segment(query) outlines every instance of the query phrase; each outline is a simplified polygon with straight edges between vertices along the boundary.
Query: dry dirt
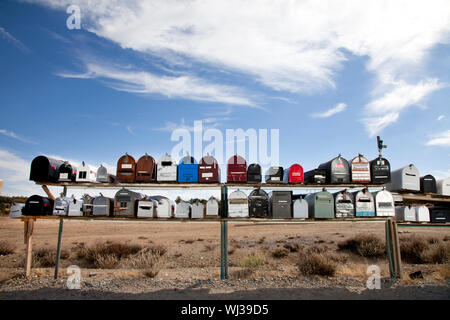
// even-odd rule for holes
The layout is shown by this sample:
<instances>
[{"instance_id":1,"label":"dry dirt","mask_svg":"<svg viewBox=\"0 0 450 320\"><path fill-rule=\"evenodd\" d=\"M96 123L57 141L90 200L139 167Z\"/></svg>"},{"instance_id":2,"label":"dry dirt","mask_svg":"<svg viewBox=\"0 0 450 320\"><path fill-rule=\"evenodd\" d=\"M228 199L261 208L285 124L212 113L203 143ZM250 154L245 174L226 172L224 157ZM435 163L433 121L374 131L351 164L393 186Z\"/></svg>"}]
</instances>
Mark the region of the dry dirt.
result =
<instances>
[{"instance_id":1,"label":"dry dirt","mask_svg":"<svg viewBox=\"0 0 450 320\"><path fill-rule=\"evenodd\" d=\"M406 298L411 299L450 299L450 265L403 265L405 277L402 281L390 281L386 256L377 260L367 259L350 254L347 262L339 264L335 277L305 277L298 274L296 266L298 252L292 252L281 258L272 257L272 252L290 242L308 246L317 245L326 246L334 252L337 248L337 243L356 234L374 234L384 239L384 221L365 222L347 221L342 222L260 223L228 222L230 280L220 281L220 223L216 221L206 222L158 222L65 220L62 244L62 249L70 253L69 258L61 260L60 279L53 280L53 268L33 268L31 281L24 279L22 266L25 249L23 237L23 222L0 216L0 241L5 240L16 245L15 254L0 256L0 299L200 299L359 299L363 298L386 299ZM67 276L66 267L78 263L74 249L81 244L88 246L104 241L118 241L145 245L156 244L167 246L168 250L164 257L161 269L155 278L146 278L140 270L126 269L116 269L106 270L81 268L82 281L81 290L67 290L66 285ZM56 247L59 224L57 220L38 220L35 224L33 248ZM402 235L415 234L448 240L450 233L449 228L399 228ZM367 266L377 264L382 270L382 290L366 290ZM256 254L264 257L264 264L255 268L249 268L242 265L242 260L251 254ZM420 270L425 279L410 280L408 274Z\"/></svg>"}]
</instances>

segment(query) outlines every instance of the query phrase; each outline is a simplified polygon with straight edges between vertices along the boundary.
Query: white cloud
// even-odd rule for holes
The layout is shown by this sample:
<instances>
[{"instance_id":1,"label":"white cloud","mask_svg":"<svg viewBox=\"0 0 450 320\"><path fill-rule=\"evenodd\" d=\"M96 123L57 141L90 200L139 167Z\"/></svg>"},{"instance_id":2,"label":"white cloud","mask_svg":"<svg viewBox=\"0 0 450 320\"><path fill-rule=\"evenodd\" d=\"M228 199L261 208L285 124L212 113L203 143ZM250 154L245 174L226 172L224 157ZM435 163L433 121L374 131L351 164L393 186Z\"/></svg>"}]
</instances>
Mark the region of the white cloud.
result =
<instances>
[{"instance_id":1,"label":"white cloud","mask_svg":"<svg viewBox=\"0 0 450 320\"><path fill-rule=\"evenodd\" d=\"M191 100L202 101L215 102L256 107L256 104L240 89L232 86L210 83L200 78L188 75L178 76L160 76L149 72L128 70L121 69L112 67L108 67L93 63L86 63L87 72L80 74L61 73L56 75L66 78L77 78L84 79L95 78L106 79L108 86L116 90L141 94L160 94L170 98L183 98Z\"/></svg>"},{"instance_id":2,"label":"white cloud","mask_svg":"<svg viewBox=\"0 0 450 320\"><path fill-rule=\"evenodd\" d=\"M13 36L2 27L0 25L0 36L10 42L20 50L25 53L29 53L30 51L31 50L20 41Z\"/></svg>"},{"instance_id":3,"label":"white cloud","mask_svg":"<svg viewBox=\"0 0 450 320\"><path fill-rule=\"evenodd\" d=\"M450 130L448 130L435 135L433 135L433 136L426 144L426 145L431 146L450 146Z\"/></svg>"},{"instance_id":4,"label":"white cloud","mask_svg":"<svg viewBox=\"0 0 450 320\"><path fill-rule=\"evenodd\" d=\"M437 79L427 79L414 84L410 84L403 81L391 82L391 88L365 106L365 111L369 116L363 119L370 136L372 137L389 125L397 121L401 112L410 107L420 103L431 93L444 87L444 85L439 83Z\"/></svg>"},{"instance_id":5,"label":"white cloud","mask_svg":"<svg viewBox=\"0 0 450 320\"><path fill-rule=\"evenodd\" d=\"M444 119L445 117L445 115L441 115L439 116L438 116L437 120L440 121Z\"/></svg>"},{"instance_id":6,"label":"white cloud","mask_svg":"<svg viewBox=\"0 0 450 320\"><path fill-rule=\"evenodd\" d=\"M316 113L311 115L312 117L319 118L327 118L332 116L345 110L347 105L344 103L339 103L334 107L328 110L321 113Z\"/></svg>"},{"instance_id":7,"label":"white cloud","mask_svg":"<svg viewBox=\"0 0 450 320\"><path fill-rule=\"evenodd\" d=\"M185 129L189 131L194 131L194 122L193 120L192 125L187 125L185 119L181 118L179 123L178 123L171 121L166 121L164 126L159 128L153 128L153 130L171 132L177 129ZM231 119L232 118L226 117L220 117L222 118L214 117L210 117L208 118L200 119L195 121L202 121L202 129L205 130L211 128L216 128L220 126L221 125L223 121L227 121Z\"/></svg>"},{"instance_id":8,"label":"white cloud","mask_svg":"<svg viewBox=\"0 0 450 320\"><path fill-rule=\"evenodd\" d=\"M28 143L36 144L38 143L34 141L27 138L22 137L17 135L17 134L11 131L9 131L5 129L0 129L0 134L13 138L20 141Z\"/></svg>"},{"instance_id":9,"label":"white cloud","mask_svg":"<svg viewBox=\"0 0 450 320\"><path fill-rule=\"evenodd\" d=\"M161 57L169 63L189 67L192 61L222 70L251 76L256 81L274 90L292 92L312 93L336 87L335 76L343 67L348 58L346 53L367 58L366 69L374 75L372 101L365 106L374 113L367 122L367 129L372 136L394 121L409 105L418 104L436 89L437 79L424 80L424 65L432 48L441 43L449 43L450 22L450 4L449 0L421 1L340 0L320 1L273 1L269 0L253 1L234 0L220 1L197 0L189 1L163 0L148 1L144 0L124 1L98 0L28 0L63 10L70 4L79 4L82 11L83 23L90 32L119 44L123 48L131 49ZM176 97L179 87L185 98L188 79L180 78L157 80L176 89L161 94ZM128 80L118 88L130 91L154 91L156 86L150 86L144 81ZM204 84L200 82L201 93L194 90L192 96L200 100L208 100L217 94L215 87L205 91ZM401 93L407 87L423 89L422 93L411 99ZM245 104L241 95L236 103L235 94L217 100L223 102ZM384 111L378 114L377 105Z\"/></svg>"}]
</instances>

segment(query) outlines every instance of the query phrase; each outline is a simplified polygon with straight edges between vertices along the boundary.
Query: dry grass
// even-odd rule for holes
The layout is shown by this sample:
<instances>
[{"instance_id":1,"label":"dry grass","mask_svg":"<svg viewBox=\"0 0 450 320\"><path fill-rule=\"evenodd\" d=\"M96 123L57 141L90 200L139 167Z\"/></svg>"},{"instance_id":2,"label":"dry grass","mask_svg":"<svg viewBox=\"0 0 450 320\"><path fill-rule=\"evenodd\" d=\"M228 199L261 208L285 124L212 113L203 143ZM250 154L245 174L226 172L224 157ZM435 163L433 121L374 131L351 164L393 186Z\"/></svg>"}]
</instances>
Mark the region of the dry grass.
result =
<instances>
[{"instance_id":1,"label":"dry grass","mask_svg":"<svg viewBox=\"0 0 450 320\"><path fill-rule=\"evenodd\" d=\"M216 247L216 245L212 244L208 244L204 245L204 250L202 251L207 252L213 251Z\"/></svg>"},{"instance_id":2,"label":"dry grass","mask_svg":"<svg viewBox=\"0 0 450 320\"><path fill-rule=\"evenodd\" d=\"M400 238L400 247L402 260L408 263L417 264L444 264L450 261L450 244L444 242L435 237L426 238L414 235L406 237Z\"/></svg>"},{"instance_id":3,"label":"dry grass","mask_svg":"<svg viewBox=\"0 0 450 320\"><path fill-rule=\"evenodd\" d=\"M244 269L240 270L237 270L231 273L230 275L230 279L236 280L237 279L247 279L251 277L254 273L255 272L251 269Z\"/></svg>"},{"instance_id":4,"label":"dry grass","mask_svg":"<svg viewBox=\"0 0 450 320\"><path fill-rule=\"evenodd\" d=\"M13 244L8 241L0 241L0 256L2 255L6 255L13 254L16 248Z\"/></svg>"},{"instance_id":5,"label":"dry grass","mask_svg":"<svg viewBox=\"0 0 450 320\"><path fill-rule=\"evenodd\" d=\"M120 263L122 267L142 270L142 274L147 277L154 278L159 272L161 268L161 259L162 255L157 251L151 249L153 248L144 248L137 253L130 256L125 259Z\"/></svg>"},{"instance_id":6,"label":"dry grass","mask_svg":"<svg viewBox=\"0 0 450 320\"><path fill-rule=\"evenodd\" d=\"M240 261L239 266L243 268L248 268L252 269L261 267L266 264L266 260L264 255L260 254L256 254L254 253L247 256L243 259Z\"/></svg>"},{"instance_id":7,"label":"dry grass","mask_svg":"<svg viewBox=\"0 0 450 320\"><path fill-rule=\"evenodd\" d=\"M98 268L105 269L113 269L117 267L121 259L125 259L131 255L135 254L142 250L142 246L135 244L122 243L118 242L107 241L102 243L97 243L91 247L86 248L83 244L78 246L77 255L78 259L84 260L87 264L92 265Z\"/></svg>"},{"instance_id":8,"label":"dry grass","mask_svg":"<svg viewBox=\"0 0 450 320\"><path fill-rule=\"evenodd\" d=\"M300 274L308 276L314 275L325 276L333 276L336 272L337 267L335 262L326 254L319 253L305 254L299 253L299 259L297 263L297 267Z\"/></svg>"},{"instance_id":9,"label":"dry grass","mask_svg":"<svg viewBox=\"0 0 450 320\"><path fill-rule=\"evenodd\" d=\"M32 266L36 268L45 268L54 267L56 264L56 248L52 247L42 247L34 250L32 257ZM61 249L60 256L61 260L67 259L70 255L68 251ZM20 265L25 266L25 258Z\"/></svg>"},{"instance_id":10,"label":"dry grass","mask_svg":"<svg viewBox=\"0 0 450 320\"><path fill-rule=\"evenodd\" d=\"M369 234L360 234L345 240L338 243L339 250L347 250L355 254L368 258L374 258L379 257L385 254L385 245L377 236Z\"/></svg>"}]
</instances>

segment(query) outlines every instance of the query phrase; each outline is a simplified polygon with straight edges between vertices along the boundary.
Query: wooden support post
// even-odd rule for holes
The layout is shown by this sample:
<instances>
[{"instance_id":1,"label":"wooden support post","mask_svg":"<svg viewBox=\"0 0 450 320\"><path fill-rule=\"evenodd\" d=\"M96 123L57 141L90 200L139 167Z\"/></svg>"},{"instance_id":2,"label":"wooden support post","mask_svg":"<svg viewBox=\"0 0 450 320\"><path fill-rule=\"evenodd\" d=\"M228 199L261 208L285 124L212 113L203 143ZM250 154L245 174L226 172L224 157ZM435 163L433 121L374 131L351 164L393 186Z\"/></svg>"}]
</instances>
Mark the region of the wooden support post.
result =
<instances>
[{"instance_id":1,"label":"wooden support post","mask_svg":"<svg viewBox=\"0 0 450 320\"><path fill-rule=\"evenodd\" d=\"M390 273L391 278L397 278L402 279L401 257L397 227L397 226L393 218L389 217L386 221L385 231L386 233L386 248L388 257Z\"/></svg>"},{"instance_id":2,"label":"wooden support post","mask_svg":"<svg viewBox=\"0 0 450 320\"><path fill-rule=\"evenodd\" d=\"M35 219L31 218L32 219L28 218L24 220L24 242L26 245L26 255L25 272L25 276L29 279L31 274L32 256L32 239L34 228L34 223Z\"/></svg>"}]
</instances>

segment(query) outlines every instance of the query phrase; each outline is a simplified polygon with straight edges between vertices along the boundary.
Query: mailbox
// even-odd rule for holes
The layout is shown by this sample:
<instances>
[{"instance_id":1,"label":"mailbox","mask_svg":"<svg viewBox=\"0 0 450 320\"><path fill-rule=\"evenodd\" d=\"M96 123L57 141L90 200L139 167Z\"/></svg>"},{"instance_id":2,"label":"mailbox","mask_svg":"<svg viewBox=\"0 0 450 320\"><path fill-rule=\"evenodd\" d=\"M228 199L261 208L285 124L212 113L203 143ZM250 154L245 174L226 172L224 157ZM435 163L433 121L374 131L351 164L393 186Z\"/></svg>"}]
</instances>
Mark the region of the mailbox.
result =
<instances>
[{"instance_id":1,"label":"mailbox","mask_svg":"<svg viewBox=\"0 0 450 320\"><path fill-rule=\"evenodd\" d=\"M92 167L88 165L83 161L81 165L77 168L76 181L77 182L96 182L96 180L97 170Z\"/></svg>"},{"instance_id":2,"label":"mailbox","mask_svg":"<svg viewBox=\"0 0 450 320\"><path fill-rule=\"evenodd\" d=\"M292 191L273 191L269 193L269 204L270 214L272 218L292 218Z\"/></svg>"},{"instance_id":3,"label":"mailbox","mask_svg":"<svg viewBox=\"0 0 450 320\"><path fill-rule=\"evenodd\" d=\"M415 207L414 208L416 217L416 221L421 222L430 222L430 214L429 209L425 206L417 206Z\"/></svg>"},{"instance_id":4,"label":"mailbox","mask_svg":"<svg viewBox=\"0 0 450 320\"><path fill-rule=\"evenodd\" d=\"M232 218L233 217L249 217L248 199L246 194L238 189L238 190L231 192L228 198L228 217Z\"/></svg>"},{"instance_id":5,"label":"mailbox","mask_svg":"<svg viewBox=\"0 0 450 320\"><path fill-rule=\"evenodd\" d=\"M161 218L170 218L174 217L175 211L175 203L166 197L162 196L154 196L150 197L157 202L156 213L156 217Z\"/></svg>"},{"instance_id":6,"label":"mailbox","mask_svg":"<svg viewBox=\"0 0 450 320\"><path fill-rule=\"evenodd\" d=\"M383 190L378 191L373 193L375 202L375 208L376 216L390 216L395 217L395 214L394 199L392 195L389 191L383 189Z\"/></svg>"},{"instance_id":7,"label":"mailbox","mask_svg":"<svg viewBox=\"0 0 450 320\"><path fill-rule=\"evenodd\" d=\"M157 169L156 163L153 157L149 156L147 153L139 159L136 164L136 182L144 183L151 182L155 182L157 179Z\"/></svg>"},{"instance_id":8,"label":"mailbox","mask_svg":"<svg viewBox=\"0 0 450 320\"><path fill-rule=\"evenodd\" d=\"M353 196L352 194L347 192L347 190L345 190L332 194L334 195L335 205L335 213L336 217L341 218L351 218L355 216L354 201Z\"/></svg>"},{"instance_id":9,"label":"mailbox","mask_svg":"<svg viewBox=\"0 0 450 320\"><path fill-rule=\"evenodd\" d=\"M216 159L208 154L207 156L202 157L202 158L199 163L199 182L204 183L220 183L220 170L219 165Z\"/></svg>"},{"instance_id":10,"label":"mailbox","mask_svg":"<svg viewBox=\"0 0 450 320\"><path fill-rule=\"evenodd\" d=\"M143 195L124 188L123 188L117 192L114 199L114 216L121 216L136 217L137 215L138 201L146 197Z\"/></svg>"},{"instance_id":11,"label":"mailbox","mask_svg":"<svg viewBox=\"0 0 450 320\"><path fill-rule=\"evenodd\" d=\"M420 178L420 188L421 192L426 193L437 193L437 189L436 180L432 175L426 175Z\"/></svg>"},{"instance_id":12,"label":"mailbox","mask_svg":"<svg viewBox=\"0 0 450 320\"><path fill-rule=\"evenodd\" d=\"M437 186L437 192L439 195L450 196L450 177L448 178L438 180L436 184Z\"/></svg>"},{"instance_id":13,"label":"mailbox","mask_svg":"<svg viewBox=\"0 0 450 320\"><path fill-rule=\"evenodd\" d=\"M192 208L191 204L185 201L182 201L176 205L175 216L177 218L190 218L191 216Z\"/></svg>"},{"instance_id":14,"label":"mailbox","mask_svg":"<svg viewBox=\"0 0 450 320\"><path fill-rule=\"evenodd\" d=\"M197 201L192 204L191 218L195 219L196 218L200 219L204 218L204 215L205 207L203 203L199 201Z\"/></svg>"},{"instance_id":15,"label":"mailbox","mask_svg":"<svg viewBox=\"0 0 450 320\"><path fill-rule=\"evenodd\" d=\"M262 174L261 167L259 164L255 163L248 165L247 174L247 182L250 183L261 183L262 181Z\"/></svg>"},{"instance_id":16,"label":"mailbox","mask_svg":"<svg viewBox=\"0 0 450 320\"><path fill-rule=\"evenodd\" d=\"M308 210L308 204L306 200L300 197L293 200L293 218L302 218L304 219L309 217Z\"/></svg>"},{"instance_id":17,"label":"mailbox","mask_svg":"<svg viewBox=\"0 0 450 320\"><path fill-rule=\"evenodd\" d=\"M220 202L215 197L211 196L206 205L206 217L218 217L220 212Z\"/></svg>"},{"instance_id":18,"label":"mailbox","mask_svg":"<svg viewBox=\"0 0 450 320\"><path fill-rule=\"evenodd\" d=\"M177 165L172 158L167 152L164 156L159 159L157 167L157 181L160 182L176 182L177 180Z\"/></svg>"},{"instance_id":19,"label":"mailbox","mask_svg":"<svg viewBox=\"0 0 450 320\"><path fill-rule=\"evenodd\" d=\"M181 182L189 182L191 183L198 182L198 164L194 157L187 155L181 159L178 165L178 181Z\"/></svg>"},{"instance_id":20,"label":"mailbox","mask_svg":"<svg viewBox=\"0 0 450 320\"><path fill-rule=\"evenodd\" d=\"M356 217L360 217L375 216L375 203L374 196L369 192L367 188L365 188L359 191L355 192L354 191L354 195L355 215Z\"/></svg>"},{"instance_id":21,"label":"mailbox","mask_svg":"<svg viewBox=\"0 0 450 320\"><path fill-rule=\"evenodd\" d=\"M296 184L303 183L304 181L304 175L303 168L301 165L297 164L293 164L288 168L284 171L284 183Z\"/></svg>"},{"instance_id":22,"label":"mailbox","mask_svg":"<svg viewBox=\"0 0 450 320\"><path fill-rule=\"evenodd\" d=\"M247 165L246 160L242 157L238 155L234 155L228 160L227 167L227 182L246 182L247 180Z\"/></svg>"},{"instance_id":23,"label":"mailbox","mask_svg":"<svg viewBox=\"0 0 450 320\"><path fill-rule=\"evenodd\" d=\"M416 216L415 209L411 206L402 206L398 207L395 207L395 217L396 221L401 222L415 222L416 220Z\"/></svg>"},{"instance_id":24,"label":"mailbox","mask_svg":"<svg viewBox=\"0 0 450 320\"><path fill-rule=\"evenodd\" d=\"M350 171L348 161L340 155L337 157L325 163L320 164L318 168L326 170L326 182L334 184L345 183L350 183Z\"/></svg>"},{"instance_id":25,"label":"mailbox","mask_svg":"<svg viewBox=\"0 0 450 320\"><path fill-rule=\"evenodd\" d=\"M72 165L67 161L65 161L59 168L59 173L58 171L59 176L58 181L61 182L75 182L76 180L77 173L76 168L72 167Z\"/></svg>"},{"instance_id":26,"label":"mailbox","mask_svg":"<svg viewBox=\"0 0 450 320\"><path fill-rule=\"evenodd\" d=\"M10 215L9 213L10 218L16 218L23 217L22 211L25 205L25 203L20 203L14 202L11 206L10 211Z\"/></svg>"},{"instance_id":27,"label":"mailbox","mask_svg":"<svg viewBox=\"0 0 450 320\"><path fill-rule=\"evenodd\" d=\"M334 203L334 199L332 194L325 190L323 191L306 195L304 199L308 202L308 210L310 218L335 218Z\"/></svg>"},{"instance_id":28,"label":"mailbox","mask_svg":"<svg viewBox=\"0 0 450 320\"><path fill-rule=\"evenodd\" d=\"M371 161L370 160L371 179L371 183L374 184L382 184L389 183L391 180L391 169L390 164L388 160L380 156Z\"/></svg>"},{"instance_id":29,"label":"mailbox","mask_svg":"<svg viewBox=\"0 0 450 320\"><path fill-rule=\"evenodd\" d=\"M68 215L69 207L71 198L65 197L57 197L54 202L53 215L66 216Z\"/></svg>"},{"instance_id":30,"label":"mailbox","mask_svg":"<svg viewBox=\"0 0 450 320\"><path fill-rule=\"evenodd\" d=\"M388 191L399 191L403 190L412 191L420 191L420 175L418 169L412 164L401 168L391 172L391 182L387 186Z\"/></svg>"},{"instance_id":31,"label":"mailbox","mask_svg":"<svg viewBox=\"0 0 450 320\"><path fill-rule=\"evenodd\" d=\"M138 206L137 217L140 218L153 218L157 217L156 214L156 209L158 205L157 201L151 198L151 197L147 197L138 201Z\"/></svg>"},{"instance_id":32,"label":"mailbox","mask_svg":"<svg viewBox=\"0 0 450 320\"><path fill-rule=\"evenodd\" d=\"M271 166L267 171L265 177L266 184L267 183L283 183L283 179L284 175L283 167L277 166Z\"/></svg>"},{"instance_id":33,"label":"mailbox","mask_svg":"<svg viewBox=\"0 0 450 320\"><path fill-rule=\"evenodd\" d=\"M100 195L100 196L95 197L92 203L93 209L92 207L92 212L93 216L113 216L114 212L114 201L112 198L106 197L101 194Z\"/></svg>"},{"instance_id":34,"label":"mailbox","mask_svg":"<svg viewBox=\"0 0 450 320\"><path fill-rule=\"evenodd\" d=\"M326 182L326 170L322 169L314 169L304 173L304 182L308 184L325 184Z\"/></svg>"},{"instance_id":35,"label":"mailbox","mask_svg":"<svg viewBox=\"0 0 450 320\"><path fill-rule=\"evenodd\" d=\"M83 200L79 199L75 199L72 195L72 198L70 198L69 207L68 216L83 216Z\"/></svg>"},{"instance_id":36,"label":"mailbox","mask_svg":"<svg viewBox=\"0 0 450 320\"><path fill-rule=\"evenodd\" d=\"M43 156L39 156L34 158L31 164L30 175L30 180L37 182L50 182L57 183L59 178L59 168L65 161L53 159L49 157Z\"/></svg>"},{"instance_id":37,"label":"mailbox","mask_svg":"<svg viewBox=\"0 0 450 320\"><path fill-rule=\"evenodd\" d=\"M351 181L354 183L370 183L371 181L370 168L370 164L369 162L363 155L359 154L359 155L351 160L350 165L351 177Z\"/></svg>"},{"instance_id":38,"label":"mailbox","mask_svg":"<svg viewBox=\"0 0 450 320\"><path fill-rule=\"evenodd\" d=\"M54 202L53 200L47 197L43 197L38 195L33 195L28 198L22 211L23 215L26 216L48 216L52 215Z\"/></svg>"},{"instance_id":39,"label":"mailbox","mask_svg":"<svg viewBox=\"0 0 450 320\"><path fill-rule=\"evenodd\" d=\"M259 188L258 188L256 189L255 189L250 193L248 197L249 215L251 217L269 217L270 214L269 209L269 197L267 193L263 190Z\"/></svg>"},{"instance_id":40,"label":"mailbox","mask_svg":"<svg viewBox=\"0 0 450 320\"><path fill-rule=\"evenodd\" d=\"M116 176L117 182L122 183L132 183L136 181L136 162L134 158L126 153L125 155L120 158L119 159L117 165L117 171Z\"/></svg>"},{"instance_id":41,"label":"mailbox","mask_svg":"<svg viewBox=\"0 0 450 320\"><path fill-rule=\"evenodd\" d=\"M97 182L106 183L115 183L116 179L116 176L109 174L107 168L102 165L97 169Z\"/></svg>"}]
</instances>

